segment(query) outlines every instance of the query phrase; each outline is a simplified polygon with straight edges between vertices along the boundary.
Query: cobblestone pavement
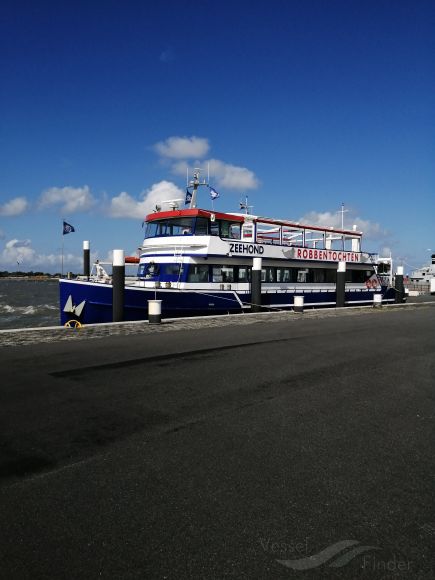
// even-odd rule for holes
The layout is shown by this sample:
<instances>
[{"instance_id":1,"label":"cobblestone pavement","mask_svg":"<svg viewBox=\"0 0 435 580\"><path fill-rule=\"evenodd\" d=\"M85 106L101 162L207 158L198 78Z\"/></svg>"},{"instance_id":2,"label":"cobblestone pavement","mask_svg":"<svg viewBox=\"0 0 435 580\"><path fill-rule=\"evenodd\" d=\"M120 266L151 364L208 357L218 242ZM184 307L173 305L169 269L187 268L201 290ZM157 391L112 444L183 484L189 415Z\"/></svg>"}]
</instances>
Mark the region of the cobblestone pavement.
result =
<instances>
[{"instance_id":1,"label":"cobblestone pavement","mask_svg":"<svg viewBox=\"0 0 435 580\"><path fill-rule=\"evenodd\" d=\"M380 308L366 307L308 310L301 314L290 311L268 312L252 314L243 314L173 319L164 319L161 324L150 324L146 321L87 325L77 329L61 327L45 327L29 329L0 330L0 347L26 345L52 342L103 338L109 336L139 334L150 334L184 330L246 325L284 321L288 322L304 318L313 319L317 318L351 316L372 315L378 316L393 313L402 308L410 309L435 306L435 301L423 302L384 306Z\"/></svg>"}]
</instances>

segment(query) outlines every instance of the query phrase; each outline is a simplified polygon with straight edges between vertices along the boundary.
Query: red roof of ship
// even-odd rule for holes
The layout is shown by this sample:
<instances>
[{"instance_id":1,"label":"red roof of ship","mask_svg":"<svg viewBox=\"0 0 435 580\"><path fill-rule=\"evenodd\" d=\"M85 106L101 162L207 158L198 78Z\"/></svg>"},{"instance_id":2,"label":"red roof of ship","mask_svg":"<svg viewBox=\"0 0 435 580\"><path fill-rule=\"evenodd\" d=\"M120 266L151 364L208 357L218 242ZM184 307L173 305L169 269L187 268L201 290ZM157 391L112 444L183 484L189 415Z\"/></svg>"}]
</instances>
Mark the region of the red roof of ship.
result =
<instances>
[{"instance_id":1,"label":"red roof of ship","mask_svg":"<svg viewBox=\"0 0 435 580\"><path fill-rule=\"evenodd\" d=\"M197 217L197 216L209 218L213 213L216 219L223 219L238 222L245 222L245 214L239 215L229 213L215 212L211 210L205 210L197 208L192 209L173 210L151 213L146 216L146 222L167 218L182 217ZM316 231L331 232L350 235L355 237L359 237L363 234L358 231L341 229L324 226L306 224L302 223L257 216L249 216L256 222L279 226L285 226L297 229L304 229Z\"/></svg>"},{"instance_id":2,"label":"red roof of ship","mask_svg":"<svg viewBox=\"0 0 435 580\"><path fill-rule=\"evenodd\" d=\"M197 216L209 218L213 213L216 219L225 219L237 222L243 222L245 217L208 210L194 208L192 209L172 210L159 212L155 212L147 215L146 220L147 222L156 220L160 219L178 217L197 217Z\"/></svg>"}]
</instances>

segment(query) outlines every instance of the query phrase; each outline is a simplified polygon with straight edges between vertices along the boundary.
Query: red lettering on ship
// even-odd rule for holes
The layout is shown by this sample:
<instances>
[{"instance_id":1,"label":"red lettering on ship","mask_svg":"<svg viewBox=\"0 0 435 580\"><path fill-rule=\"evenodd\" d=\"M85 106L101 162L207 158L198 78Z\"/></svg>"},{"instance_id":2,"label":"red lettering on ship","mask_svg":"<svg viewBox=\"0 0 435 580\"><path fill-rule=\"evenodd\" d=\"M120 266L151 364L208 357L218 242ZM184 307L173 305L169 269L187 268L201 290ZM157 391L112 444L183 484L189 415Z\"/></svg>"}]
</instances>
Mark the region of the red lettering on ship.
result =
<instances>
[{"instance_id":1,"label":"red lettering on ship","mask_svg":"<svg viewBox=\"0 0 435 580\"><path fill-rule=\"evenodd\" d=\"M340 251L324 250L301 248L294 248L294 258L298 259L309 260L334 261L359 262L361 261L361 254L353 252Z\"/></svg>"}]
</instances>

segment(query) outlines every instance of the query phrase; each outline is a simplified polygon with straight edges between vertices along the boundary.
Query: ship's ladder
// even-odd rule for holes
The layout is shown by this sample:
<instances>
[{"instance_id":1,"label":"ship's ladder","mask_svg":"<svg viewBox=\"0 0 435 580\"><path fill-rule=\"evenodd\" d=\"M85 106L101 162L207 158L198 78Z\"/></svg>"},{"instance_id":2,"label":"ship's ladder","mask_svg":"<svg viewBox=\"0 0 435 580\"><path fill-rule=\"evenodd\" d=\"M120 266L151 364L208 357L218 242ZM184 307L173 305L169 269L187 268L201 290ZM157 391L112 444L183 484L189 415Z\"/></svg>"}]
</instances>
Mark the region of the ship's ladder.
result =
<instances>
[{"instance_id":1,"label":"ship's ladder","mask_svg":"<svg viewBox=\"0 0 435 580\"><path fill-rule=\"evenodd\" d=\"M175 247L174 250L174 263L179 265L178 276L178 278L176 283L176 287L179 289L180 288L182 269L184 263L183 254L183 248L182 246L180 247Z\"/></svg>"}]
</instances>

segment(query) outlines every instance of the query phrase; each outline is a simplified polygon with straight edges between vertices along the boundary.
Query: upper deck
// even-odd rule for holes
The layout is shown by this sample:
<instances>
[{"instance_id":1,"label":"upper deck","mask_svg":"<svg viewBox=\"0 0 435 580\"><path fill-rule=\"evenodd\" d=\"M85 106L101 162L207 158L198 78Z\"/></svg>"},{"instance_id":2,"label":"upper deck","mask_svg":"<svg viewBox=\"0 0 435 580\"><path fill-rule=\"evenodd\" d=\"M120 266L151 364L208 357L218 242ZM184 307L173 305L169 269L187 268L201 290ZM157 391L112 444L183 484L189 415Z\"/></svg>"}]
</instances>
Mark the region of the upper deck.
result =
<instances>
[{"instance_id":1,"label":"upper deck","mask_svg":"<svg viewBox=\"0 0 435 580\"><path fill-rule=\"evenodd\" d=\"M317 250L316 256L323 256L320 251L352 252L357 253L361 252L361 244L362 232L357 231L323 227L316 225L303 224L286 220L280 220L247 214L215 212L197 208L155 212L146 216L146 225L145 240L183 236L214 236L226 240L234 240L254 244L292 247L310 250ZM193 241L186 239L186 246Z\"/></svg>"}]
</instances>

